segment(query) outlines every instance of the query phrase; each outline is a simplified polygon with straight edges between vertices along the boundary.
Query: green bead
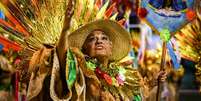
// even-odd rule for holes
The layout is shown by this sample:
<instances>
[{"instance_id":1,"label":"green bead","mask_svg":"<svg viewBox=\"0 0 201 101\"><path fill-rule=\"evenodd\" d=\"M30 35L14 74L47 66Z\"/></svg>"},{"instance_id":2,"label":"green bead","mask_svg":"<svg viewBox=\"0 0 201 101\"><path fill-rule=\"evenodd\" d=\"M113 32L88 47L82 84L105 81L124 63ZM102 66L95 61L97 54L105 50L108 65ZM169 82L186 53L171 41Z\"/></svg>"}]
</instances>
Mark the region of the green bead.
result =
<instances>
[{"instance_id":1,"label":"green bead","mask_svg":"<svg viewBox=\"0 0 201 101\"><path fill-rule=\"evenodd\" d=\"M164 42L168 42L169 41L171 37L169 29L165 28L161 30L160 33L160 37Z\"/></svg>"}]
</instances>

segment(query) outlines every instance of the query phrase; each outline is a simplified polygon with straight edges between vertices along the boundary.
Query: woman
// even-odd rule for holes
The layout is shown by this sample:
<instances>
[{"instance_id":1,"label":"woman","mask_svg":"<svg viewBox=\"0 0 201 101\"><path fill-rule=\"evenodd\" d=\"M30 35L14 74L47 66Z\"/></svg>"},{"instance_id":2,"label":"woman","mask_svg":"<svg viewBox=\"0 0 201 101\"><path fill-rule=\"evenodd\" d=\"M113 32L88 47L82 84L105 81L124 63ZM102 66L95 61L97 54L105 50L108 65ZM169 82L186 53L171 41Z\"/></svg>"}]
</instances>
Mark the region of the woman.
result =
<instances>
[{"instance_id":1,"label":"woman","mask_svg":"<svg viewBox=\"0 0 201 101\"><path fill-rule=\"evenodd\" d=\"M118 24L116 22L108 20L98 20L84 26L72 33L68 37L68 43L70 48L67 53L66 68L65 67L67 83L69 93L67 98L75 100L82 100L86 99L91 101L95 100L117 101L125 100L129 101L134 99L134 96L138 96L140 93L140 88L139 81L140 79L137 71L131 68L122 65L117 62L127 55L130 50L130 44L129 39L130 41L129 33ZM56 88L55 81L58 80L57 76L62 67L61 67L59 71L59 65L55 65L55 69L53 65L52 75L51 79L50 92L52 91L51 97L56 100L59 100L59 98L54 90ZM54 59L56 61L56 53ZM76 84L80 86L76 87Z\"/></svg>"},{"instance_id":2,"label":"woman","mask_svg":"<svg viewBox=\"0 0 201 101\"><path fill-rule=\"evenodd\" d=\"M122 101L141 100L140 95L140 76L138 72L129 66L126 65L119 62L122 59L127 55L131 48L130 41L130 37L128 32L121 26L117 23L113 21L109 20L98 20L85 25L80 28L69 35L68 30L70 27L70 22L73 11L67 11L65 19L64 27L57 46L55 50L50 47L45 47L34 54L31 60L30 65L30 70L28 70L32 72L31 78L29 84L27 96L29 100L53 100L58 101L62 100L83 101ZM160 81L164 81L165 77L164 72L160 72ZM53 55L53 58L49 57ZM53 67L51 64L53 61ZM50 87L50 92L49 89L49 85Z\"/></svg>"}]
</instances>

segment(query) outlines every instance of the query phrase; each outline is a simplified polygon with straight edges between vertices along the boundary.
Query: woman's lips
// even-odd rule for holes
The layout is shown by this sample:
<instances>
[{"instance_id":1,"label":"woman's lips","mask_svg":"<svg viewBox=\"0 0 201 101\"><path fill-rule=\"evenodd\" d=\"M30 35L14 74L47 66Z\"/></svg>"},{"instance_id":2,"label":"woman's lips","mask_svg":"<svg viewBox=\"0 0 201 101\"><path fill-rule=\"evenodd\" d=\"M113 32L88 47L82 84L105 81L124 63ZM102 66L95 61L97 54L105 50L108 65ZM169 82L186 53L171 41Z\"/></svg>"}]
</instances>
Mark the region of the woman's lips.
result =
<instances>
[{"instance_id":1,"label":"woman's lips","mask_svg":"<svg viewBox=\"0 0 201 101\"><path fill-rule=\"evenodd\" d=\"M97 50L100 50L104 48L102 45L98 45L94 48Z\"/></svg>"}]
</instances>

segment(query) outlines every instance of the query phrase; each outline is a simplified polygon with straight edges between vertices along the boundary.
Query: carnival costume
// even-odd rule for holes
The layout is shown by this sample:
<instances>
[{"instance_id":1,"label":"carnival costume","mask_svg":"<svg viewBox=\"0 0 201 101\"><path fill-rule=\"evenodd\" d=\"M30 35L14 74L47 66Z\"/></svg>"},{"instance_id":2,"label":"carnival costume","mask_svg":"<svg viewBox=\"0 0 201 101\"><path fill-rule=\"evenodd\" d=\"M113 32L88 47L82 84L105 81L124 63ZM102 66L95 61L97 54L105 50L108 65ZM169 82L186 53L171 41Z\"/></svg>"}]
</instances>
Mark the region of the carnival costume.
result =
<instances>
[{"instance_id":1,"label":"carnival costume","mask_svg":"<svg viewBox=\"0 0 201 101\"><path fill-rule=\"evenodd\" d=\"M109 4L109 0L105 2L102 7L102 0L97 0L94 6L95 0L74 0L51 0L53 1L45 0L39 1L35 0L29 1L23 1L19 0L10 2L10 1L1 3L5 12L7 11L8 22L3 21L1 25L4 29L3 31L7 33L12 33L11 36L15 37L14 40L20 44L24 49L22 53L26 59L30 60L29 65L28 72L24 71L21 78L27 83L28 80L28 87L27 96L28 100L47 100L64 101L73 100L81 101L90 100L119 101L141 100L140 91L140 76L138 72L129 66L123 65L119 61L125 57L130 50L130 42L129 33L122 28L123 27L113 20L117 17L117 13L115 10L115 4L113 4L107 9ZM100 66L97 60L84 55L80 50L81 50L83 43L89 33L96 29L101 29L107 33L113 43L112 55L110 59L109 69ZM70 48L68 49L66 54L65 69L61 68L61 64L59 61L57 51L55 47L60 35L60 33L64 31L68 36L68 40L61 40L64 41L68 41ZM64 26L71 26L66 29L62 29L64 21ZM97 20L99 19L112 19L110 20ZM118 22L121 23L125 20L123 19ZM10 22L15 23L14 27ZM66 19L71 19L65 23ZM31 76L26 79L27 75ZM71 13L74 16L71 18ZM31 6L24 6L28 4ZM13 12L9 12L13 9ZM66 18L64 16L66 13Z\"/></svg>"}]
</instances>

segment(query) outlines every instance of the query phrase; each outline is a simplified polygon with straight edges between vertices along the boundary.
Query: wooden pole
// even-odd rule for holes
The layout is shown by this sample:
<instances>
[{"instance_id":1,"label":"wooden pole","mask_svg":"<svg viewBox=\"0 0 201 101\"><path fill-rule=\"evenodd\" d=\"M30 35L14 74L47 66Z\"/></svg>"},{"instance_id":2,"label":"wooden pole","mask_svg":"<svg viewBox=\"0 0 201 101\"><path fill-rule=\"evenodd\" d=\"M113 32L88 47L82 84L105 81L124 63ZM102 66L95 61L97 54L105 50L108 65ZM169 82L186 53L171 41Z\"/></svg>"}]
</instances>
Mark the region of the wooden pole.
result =
<instances>
[{"instance_id":1,"label":"wooden pole","mask_svg":"<svg viewBox=\"0 0 201 101\"><path fill-rule=\"evenodd\" d=\"M161 60L160 71L164 71L165 64L166 58L166 53L167 49L166 48L166 42L163 42L162 55ZM159 78L158 80L158 84L156 97L156 101L160 101L161 95L162 83L161 85Z\"/></svg>"}]
</instances>

